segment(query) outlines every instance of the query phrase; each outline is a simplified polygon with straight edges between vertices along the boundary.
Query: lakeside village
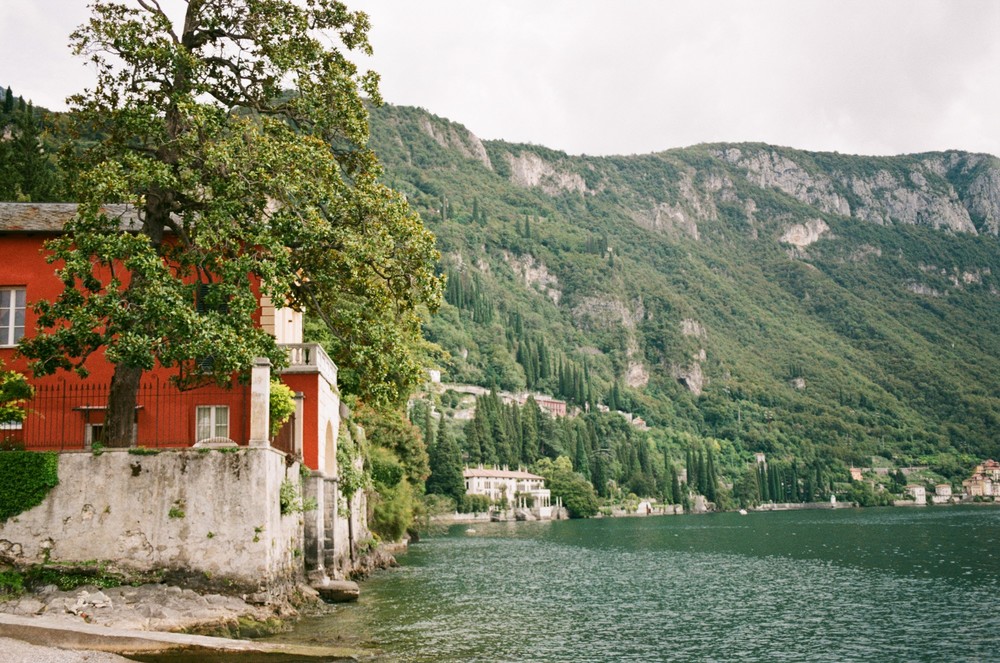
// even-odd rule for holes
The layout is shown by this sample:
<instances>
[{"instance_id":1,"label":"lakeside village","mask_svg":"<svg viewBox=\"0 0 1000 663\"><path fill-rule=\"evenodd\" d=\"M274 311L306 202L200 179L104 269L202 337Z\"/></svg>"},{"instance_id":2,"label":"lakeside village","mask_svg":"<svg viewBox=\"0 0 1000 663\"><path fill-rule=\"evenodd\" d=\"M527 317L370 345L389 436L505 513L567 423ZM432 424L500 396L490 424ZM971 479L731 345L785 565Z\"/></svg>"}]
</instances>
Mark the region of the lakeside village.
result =
<instances>
[{"instance_id":1,"label":"lakeside village","mask_svg":"<svg viewBox=\"0 0 1000 663\"><path fill-rule=\"evenodd\" d=\"M871 467L849 467L850 482L843 485L841 501L832 493L829 501L815 502L765 501L761 503L741 505L740 512L887 505L900 507L992 502L1000 497L1000 463L989 458L978 465L969 477L963 480L960 488L944 482L926 466L892 468L884 458L874 457ZM435 515L432 519L440 522L517 521L568 518L570 514L559 497L553 497L544 477L529 472L524 469L481 465L464 467L463 474L466 495L481 498L471 502L476 507L459 512ZM702 495L691 493L683 503L665 503L653 496L621 495L612 503L601 507L594 515L598 517L699 514L717 510L717 506ZM415 395L408 405L411 410L419 399L431 403L443 400L450 403L448 416L456 422L470 422L475 414L477 398L488 395L491 390L475 385L442 383L440 371L430 369L424 391ZM529 398L550 417L574 417L583 413L580 408L547 394L499 391L496 396L506 405L524 406ZM635 430L648 431L649 427L643 419L629 412L617 411ZM767 476L767 458L764 452L755 453L754 461L760 476ZM858 488L852 493L875 497L870 502L851 501L850 485ZM681 485L688 486L687 468L679 468L678 478ZM446 416L431 405L431 416L439 420ZM732 492L733 484L722 482L722 487ZM597 404L601 412L609 412L608 406Z\"/></svg>"},{"instance_id":2,"label":"lakeside village","mask_svg":"<svg viewBox=\"0 0 1000 663\"><path fill-rule=\"evenodd\" d=\"M359 588L353 580L391 562L392 546L376 546L368 493L352 479L362 475L366 431L340 397L337 367L320 344L303 342L302 314L260 296L255 321L287 354L287 366L275 371L266 358L255 362L249 383L179 389L164 368L148 372L140 382L128 448L103 447L111 364L93 361L87 380L72 372L29 379L33 393L22 395L24 416L0 423L0 512L0 635L57 642L68 627L77 639L83 627L99 629L82 642L107 644L109 627L147 632L178 631L244 636L276 629L306 604L357 599ZM63 287L41 250L45 241L58 236L77 208L70 204L0 203L0 358L6 371L27 372L27 361L16 353L19 341L32 335L37 319L33 303L56 297ZM461 473L469 513L436 514L441 522L560 519L575 515L545 477L519 469L466 465ZM1000 463L988 459L954 492L949 484L926 486L927 468L851 468L851 479L879 493L887 481L904 484L909 498L895 503L919 505L993 500L1000 490ZM630 493L597 509L596 516L702 513L717 508L701 494L670 504ZM452 420L472 420L478 399L489 391L477 386L441 384L440 373L431 370L424 395L447 396ZM579 409L547 395L501 393L503 402L524 405L530 400L554 420L580 415ZM106 206L127 231L138 221L135 210L125 206ZM152 638L138 650L153 651L195 645ZM816 508L826 505L765 502L757 509ZM642 418L619 412L633 429L649 430ZM234 640L219 639L206 647L227 652ZM766 470L767 458L758 453L757 466ZM138 645L108 645L130 651Z\"/></svg>"}]
</instances>

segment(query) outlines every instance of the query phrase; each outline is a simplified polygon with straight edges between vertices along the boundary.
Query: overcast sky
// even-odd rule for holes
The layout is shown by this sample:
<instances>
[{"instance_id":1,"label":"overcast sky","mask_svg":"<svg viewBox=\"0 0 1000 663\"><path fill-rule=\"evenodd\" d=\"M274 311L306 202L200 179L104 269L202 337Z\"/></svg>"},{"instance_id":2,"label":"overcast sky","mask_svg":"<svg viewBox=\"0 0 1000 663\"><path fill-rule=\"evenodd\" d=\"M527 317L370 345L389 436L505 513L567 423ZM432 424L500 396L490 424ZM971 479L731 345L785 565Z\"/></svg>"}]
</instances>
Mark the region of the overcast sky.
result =
<instances>
[{"instance_id":1,"label":"overcast sky","mask_svg":"<svg viewBox=\"0 0 1000 663\"><path fill-rule=\"evenodd\" d=\"M808 149L867 154L894 154L954 148L1000 155L1000 2L993 0L599 0L349 0L348 5L370 13L375 57L364 64L382 74L382 93L389 103L415 105L463 124L480 137L535 143L577 154L633 154L714 141L759 141ZM83 87L90 78L82 62L69 56L67 34L87 17L85 0L0 0L0 82L43 105L61 110L63 97Z\"/></svg>"}]
</instances>

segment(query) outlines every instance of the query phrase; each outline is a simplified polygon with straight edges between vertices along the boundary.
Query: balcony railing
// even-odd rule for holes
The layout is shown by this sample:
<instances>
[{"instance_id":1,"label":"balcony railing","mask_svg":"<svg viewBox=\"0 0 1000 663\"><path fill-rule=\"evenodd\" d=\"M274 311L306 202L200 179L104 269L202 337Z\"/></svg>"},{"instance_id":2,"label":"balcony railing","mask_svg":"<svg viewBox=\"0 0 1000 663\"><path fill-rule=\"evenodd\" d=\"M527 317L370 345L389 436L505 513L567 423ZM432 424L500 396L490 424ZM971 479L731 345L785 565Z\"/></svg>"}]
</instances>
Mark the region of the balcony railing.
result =
<instances>
[{"instance_id":1,"label":"balcony railing","mask_svg":"<svg viewBox=\"0 0 1000 663\"><path fill-rule=\"evenodd\" d=\"M332 384L336 384L337 376L337 366L318 343L303 343L301 344L281 344L281 347L285 348L288 354L289 365L280 372L284 373L319 373Z\"/></svg>"}]
</instances>

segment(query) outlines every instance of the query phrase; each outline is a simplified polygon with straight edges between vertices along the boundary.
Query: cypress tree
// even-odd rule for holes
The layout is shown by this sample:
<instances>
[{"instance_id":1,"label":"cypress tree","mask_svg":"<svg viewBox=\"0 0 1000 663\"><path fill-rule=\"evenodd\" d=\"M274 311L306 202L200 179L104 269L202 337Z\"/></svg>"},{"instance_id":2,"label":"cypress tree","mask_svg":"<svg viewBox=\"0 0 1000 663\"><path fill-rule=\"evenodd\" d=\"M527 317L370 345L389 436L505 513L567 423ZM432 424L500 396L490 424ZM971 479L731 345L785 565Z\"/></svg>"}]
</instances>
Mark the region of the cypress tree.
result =
<instances>
[{"instance_id":1,"label":"cypress tree","mask_svg":"<svg viewBox=\"0 0 1000 663\"><path fill-rule=\"evenodd\" d=\"M539 449L539 420L541 416L540 409L533 397L529 395L522 410L521 422L522 432L522 444L521 461L527 465L531 465L538 459Z\"/></svg>"},{"instance_id":2,"label":"cypress tree","mask_svg":"<svg viewBox=\"0 0 1000 663\"><path fill-rule=\"evenodd\" d=\"M688 447L686 451L686 462L685 466L686 474L686 482L689 486L694 485L696 486L697 476L694 465L692 448Z\"/></svg>"},{"instance_id":3,"label":"cypress tree","mask_svg":"<svg viewBox=\"0 0 1000 663\"><path fill-rule=\"evenodd\" d=\"M593 457L591 479L594 486L598 494L603 497L607 497L608 492L607 489L607 472L605 466L604 454L600 453L595 453Z\"/></svg>"},{"instance_id":4,"label":"cypress tree","mask_svg":"<svg viewBox=\"0 0 1000 663\"><path fill-rule=\"evenodd\" d=\"M771 502L771 496L769 483L767 479L767 475L763 464L758 464L757 469L758 486L762 502Z\"/></svg>"},{"instance_id":5,"label":"cypress tree","mask_svg":"<svg viewBox=\"0 0 1000 663\"><path fill-rule=\"evenodd\" d=\"M589 480L590 476L590 465L587 453L585 438L585 432L578 427L576 437L576 451L574 461L574 470L578 472Z\"/></svg>"},{"instance_id":6,"label":"cypress tree","mask_svg":"<svg viewBox=\"0 0 1000 663\"><path fill-rule=\"evenodd\" d=\"M451 497L457 501L465 494L465 487L461 454L454 437L447 428L443 418L437 437L437 443L429 449L430 474L426 483L426 492L444 495Z\"/></svg>"},{"instance_id":7,"label":"cypress tree","mask_svg":"<svg viewBox=\"0 0 1000 663\"><path fill-rule=\"evenodd\" d=\"M6 114L12 113L14 108L14 97L11 88L8 86L6 89L3 109Z\"/></svg>"},{"instance_id":8,"label":"cypress tree","mask_svg":"<svg viewBox=\"0 0 1000 663\"><path fill-rule=\"evenodd\" d=\"M697 456L697 473L698 480L697 484L699 494L707 496L708 486L708 477L707 466L705 460L704 450L699 448Z\"/></svg>"},{"instance_id":9,"label":"cypress tree","mask_svg":"<svg viewBox=\"0 0 1000 663\"><path fill-rule=\"evenodd\" d=\"M707 470L707 490L705 494L708 499L713 502L717 500L717 478L714 463L714 455L711 447L708 447L706 456Z\"/></svg>"},{"instance_id":10,"label":"cypress tree","mask_svg":"<svg viewBox=\"0 0 1000 663\"><path fill-rule=\"evenodd\" d=\"M672 500L674 504L681 504L683 499L678 473L671 466L670 473L672 478L671 483L671 488Z\"/></svg>"},{"instance_id":11,"label":"cypress tree","mask_svg":"<svg viewBox=\"0 0 1000 663\"><path fill-rule=\"evenodd\" d=\"M428 402L424 408L423 427L423 435L426 448L430 449L434 444L434 431L432 411L432 405Z\"/></svg>"}]
</instances>

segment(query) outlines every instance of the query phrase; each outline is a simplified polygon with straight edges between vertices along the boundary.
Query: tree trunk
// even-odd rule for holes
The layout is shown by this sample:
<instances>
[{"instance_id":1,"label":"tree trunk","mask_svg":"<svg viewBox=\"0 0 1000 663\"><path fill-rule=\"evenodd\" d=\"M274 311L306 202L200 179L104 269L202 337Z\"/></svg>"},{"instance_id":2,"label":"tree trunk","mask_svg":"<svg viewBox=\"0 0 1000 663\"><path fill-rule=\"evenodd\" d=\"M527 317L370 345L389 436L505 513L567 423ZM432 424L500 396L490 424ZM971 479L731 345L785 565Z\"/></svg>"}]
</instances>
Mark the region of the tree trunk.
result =
<instances>
[{"instance_id":1,"label":"tree trunk","mask_svg":"<svg viewBox=\"0 0 1000 663\"><path fill-rule=\"evenodd\" d=\"M143 371L141 367L134 367L118 364L112 377L109 396L104 429L104 443L109 447L132 447L136 407L138 390Z\"/></svg>"}]
</instances>

